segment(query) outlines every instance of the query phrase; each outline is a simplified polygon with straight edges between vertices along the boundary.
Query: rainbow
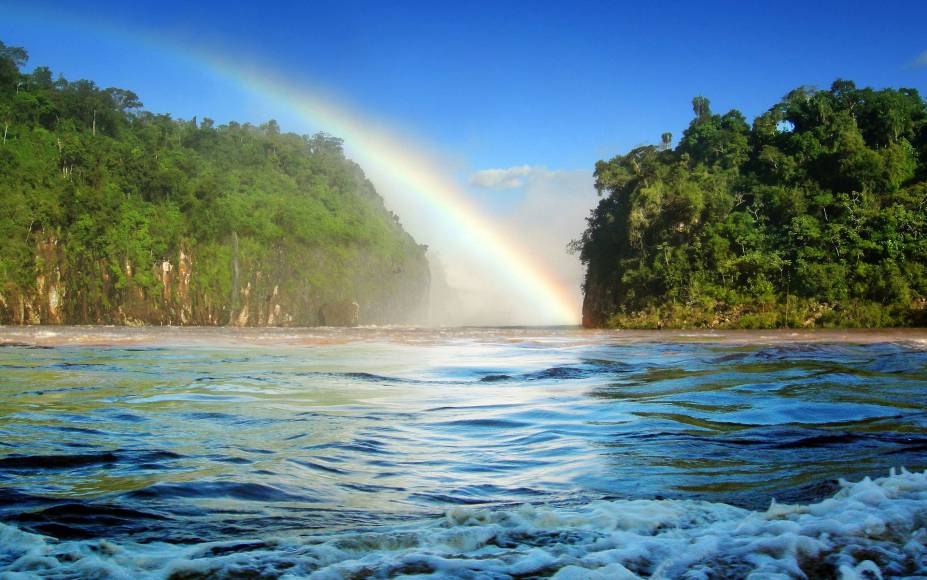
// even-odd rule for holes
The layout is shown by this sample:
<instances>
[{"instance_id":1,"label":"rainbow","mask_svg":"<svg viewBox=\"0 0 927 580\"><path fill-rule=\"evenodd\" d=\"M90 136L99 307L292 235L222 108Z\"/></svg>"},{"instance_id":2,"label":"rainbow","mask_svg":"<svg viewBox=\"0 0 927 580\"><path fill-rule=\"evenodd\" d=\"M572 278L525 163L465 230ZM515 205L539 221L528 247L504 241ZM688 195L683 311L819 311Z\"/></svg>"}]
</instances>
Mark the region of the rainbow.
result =
<instances>
[{"instance_id":1,"label":"rainbow","mask_svg":"<svg viewBox=\"0 0 927 580\"><path fill-rule=\"evenodd\" d=\"M244 90L273 101L294 112L311 126L321 127L327 132L344 140L346 148L365 170L386 176L405 191L415 195L430 210L444 219L446 227L453 228L480 259L492 268L522 300L527 301L544 314L540 318L560 324L578 324L579 318L574 296L545 267L515 241L505 236L502 230L469 199L465 191L440 170L434 161L407 139L400 137L379 124L310 91L262 72L231 63L213 56L204 56L197 60Z\"/></svg>"},{"instance_id":2,"label":"rainbow","mask_svg":"<svg viewBox=\"0 0 927 580\"><path fill-rule=\"evenodd\" d=\"M343 140L347 151L368 172L388 179L405 193L413 195L424 207L442 220L441 226L455 232L479 260L493 271L495 278L503 280L522 304L529 304L540 314L539 318L557 324L577 324L579 320L578 306L571 289L563 284L541 263L514 240L507 237L501 228L475 205L464 190L434 161L411 142L382 125L323 96L321 92L311 90L267 73L267 69L232 62L227 57L156 38L143 36L93 21L93 29L126 42L140 43L152 49L166 53L209 74L226 80L241 90L293 112L310 126L317 127Z\"/></svg>"}]
</instances>

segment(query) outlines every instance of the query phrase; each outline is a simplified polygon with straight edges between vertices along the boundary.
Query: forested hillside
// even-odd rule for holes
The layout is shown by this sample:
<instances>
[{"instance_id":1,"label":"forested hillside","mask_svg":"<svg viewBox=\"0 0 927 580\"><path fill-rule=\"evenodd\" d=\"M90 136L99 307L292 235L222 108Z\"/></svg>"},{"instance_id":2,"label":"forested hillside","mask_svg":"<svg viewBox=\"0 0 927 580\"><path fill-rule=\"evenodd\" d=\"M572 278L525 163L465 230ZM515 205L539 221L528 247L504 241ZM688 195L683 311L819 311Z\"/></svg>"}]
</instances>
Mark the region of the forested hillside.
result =
<instances>
[{"instance_id":1,"label":"forested hillside","mask_svg":"<svg viewBox=\"0 0 927 580\"><path fill-rule=\"evenodd\" d=\"M416 244L385 205L358 165L344 157L340 140L323 134L308 137L281 132L276 123L215 125L210 119L179 120L145 111L132 91L97 87L91 80L67 81L41 66L25 74L26 51L0 45L0 323L51 323L313 325L351 317L352 301L359 304L360 323L404 322L420 314L429 284L425 247Z\"/></svg>"},{"instance_id":2,"label":"forested hillside","mask_svg":"<svg viewBox=\"0 0 927 580\"><path fill-rule=\"evenodd\" d=\"M837 80L829 90L796 89L750 124L738 110L716 115L705 97L693 99L694 118L674 149L671 134L665 134L660 146L643 146L596 165L595 178L602 199L589 218L587 231L573 244L587 268L583 314L586 326L651 327L758 327L923 325L927 292L927 106L915 89L857 89L853 82Z\"/></svg>"}]
</instances>

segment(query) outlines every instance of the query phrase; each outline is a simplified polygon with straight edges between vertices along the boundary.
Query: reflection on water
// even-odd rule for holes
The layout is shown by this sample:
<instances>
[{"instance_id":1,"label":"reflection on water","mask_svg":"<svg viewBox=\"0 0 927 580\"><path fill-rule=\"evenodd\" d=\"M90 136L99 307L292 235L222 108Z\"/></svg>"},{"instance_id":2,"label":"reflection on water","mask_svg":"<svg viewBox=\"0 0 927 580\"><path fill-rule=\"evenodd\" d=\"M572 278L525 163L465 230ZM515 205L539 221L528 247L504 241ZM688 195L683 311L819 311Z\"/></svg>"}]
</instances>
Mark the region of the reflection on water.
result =
<instances>
[{"instance_id":1,"label":"reflection on water","mask_svg":"<svg viewBox=\"0 0 927 580\"><path fill-rule=\"evenodd\" d=\"M65 540L100 538L144 543L169 537L174 545L405 524L462 507L504 514L522 504L570 510L598 501L651 500L707 500L735 511L765 509L772 500L806 504L834 495L839 480L886 474L892 466L927 468L927 335L920 333L616 333L555 329L319 329L291 330L36 328L2 330L0 354L0 520L23 530Z\"/></svg>"}]
</instances>

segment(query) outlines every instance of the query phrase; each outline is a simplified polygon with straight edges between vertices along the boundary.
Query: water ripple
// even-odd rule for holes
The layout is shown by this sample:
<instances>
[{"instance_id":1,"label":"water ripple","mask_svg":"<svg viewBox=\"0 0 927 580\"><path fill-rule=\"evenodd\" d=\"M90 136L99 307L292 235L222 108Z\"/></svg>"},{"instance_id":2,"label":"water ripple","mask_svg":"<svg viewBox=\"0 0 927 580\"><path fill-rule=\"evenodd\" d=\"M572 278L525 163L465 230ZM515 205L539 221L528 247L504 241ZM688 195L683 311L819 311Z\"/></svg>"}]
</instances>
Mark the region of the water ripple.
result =
<instances>
[{"instance_id":1,"label":"water ripple","mask_svg":"<svg viewBox=\"0 0 927 580\"><path fill-rule=\"evenodd\" d=\"M786 339L774 334L663 336L530 330L292 330L234 334L223 342L220 331L177 330L172 344L154 331L94 329L93 345L74 340L39 350L28 331L11 330L0 353L0 516L26 529L61 537L87 537L100 531L85 521L95 510L112 528L109 536L238 538L266 530L325 529L400 521L470 504L499 509L520 503L588 502L599 498L705 500L754 509L776 497L808 502L832 493L837 480L884 474L892 465L927 468L927 343L908 335L828 341L815 334Z\"/></svg>"}]
</instances>

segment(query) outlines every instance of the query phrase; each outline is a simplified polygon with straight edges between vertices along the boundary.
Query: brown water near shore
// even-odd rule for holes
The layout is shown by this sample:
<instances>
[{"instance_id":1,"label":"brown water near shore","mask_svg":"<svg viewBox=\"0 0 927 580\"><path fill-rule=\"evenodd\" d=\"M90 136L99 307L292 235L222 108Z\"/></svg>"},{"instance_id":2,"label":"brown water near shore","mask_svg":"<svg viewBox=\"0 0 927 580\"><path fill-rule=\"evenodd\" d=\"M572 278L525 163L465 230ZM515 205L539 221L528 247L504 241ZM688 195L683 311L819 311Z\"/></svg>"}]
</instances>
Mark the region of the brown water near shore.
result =
<instances>
[{"instance_id":1,"label":"brown water near shore","mask_svg":"<svg viewBox=\"0 0 927 580\"><path fill-rule=\"evenodd\" d=\"M764 345L798 343L870 344L897 342L927 345L927 328L843 329L709 330L620 330L586 329L579 327L448 327L371 326L350 328L320 327L286 328L259 328L171 326L150 327L90 326L0 326L0 345L54 346L71 345L103 346L108 345L192 346L255 345L318 345L370 341L376 342L427 343L442 342L449 337L484 342L537 340L547 342L568 339L575 344L687 343L704 342L733 345Z\"/></svg>"}]
</instances>

